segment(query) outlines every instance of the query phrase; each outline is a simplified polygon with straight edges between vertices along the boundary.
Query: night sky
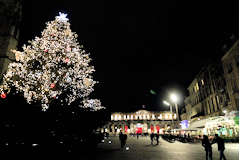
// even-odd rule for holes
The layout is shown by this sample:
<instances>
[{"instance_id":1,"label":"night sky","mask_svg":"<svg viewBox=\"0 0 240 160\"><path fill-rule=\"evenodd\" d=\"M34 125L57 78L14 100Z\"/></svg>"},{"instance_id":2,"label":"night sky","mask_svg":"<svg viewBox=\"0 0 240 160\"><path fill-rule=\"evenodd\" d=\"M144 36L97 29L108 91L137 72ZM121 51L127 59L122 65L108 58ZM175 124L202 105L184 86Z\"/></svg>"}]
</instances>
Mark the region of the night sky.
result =
<instances>
[{"instance_id":1,"label":"night sky","mask_svg":"<svg viewBox=\"0 0 240 160\"><path fill-rule=\"evenodd\" d=\"M209 59L217 59L224 55L224 45L229 40L238 39L238 1L232 0L217 1L211 4L207 1L183 1L172 0L155 2L147 1L108 1L100 0L94 1L88 0L84 1L70 0L51 0L27 1L23 1L23 17L20 36L20 41L19 48L29 40L31 40L36 36L40 36L41 31L46 27L45 23L54 19L58 12L63 12L67 13L70 20L72 31L77 33L79 36L78 40L90 54L93 60L92 63L95 67L96 73L94 74L95 80L99 81L92 96L101 99L103 105L112 111L133 111L142 107L142 105L146 105L145 109L154 110L165 110L169 109L162 104L162 100L166 98L169 91L176 90L182 97L180 104L187 95L187 88L202 66L207 63ZM150 94L151 89L158 93L155 95Z\"/></svg>"}]
</instances>

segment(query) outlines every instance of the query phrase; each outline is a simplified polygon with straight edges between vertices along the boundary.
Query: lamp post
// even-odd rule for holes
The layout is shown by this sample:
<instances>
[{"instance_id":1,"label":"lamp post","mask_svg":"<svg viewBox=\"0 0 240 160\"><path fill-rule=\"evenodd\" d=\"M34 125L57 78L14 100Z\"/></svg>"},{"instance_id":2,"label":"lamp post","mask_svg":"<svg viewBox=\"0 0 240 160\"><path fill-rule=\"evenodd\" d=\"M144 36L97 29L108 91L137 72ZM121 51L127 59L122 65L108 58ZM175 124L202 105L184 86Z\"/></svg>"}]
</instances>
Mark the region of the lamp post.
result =
<instances>
[{"instance_id":1,"label":"lamp post","mask_svg":"<svg viewBox=\"0 0 240 160\"><path fill-rule=\"evenodd\" d=\"M176 109L176 112L178 124L179 124L179 117L178 108L177 101L178 103L178 98L175 94L171 94L170 97L170 98L175 105Z\"/></svg>"},{"instance_id":2,"label":"lamp post","mask_svg":"<svg viewBox=\"0 0 240 160\"><path fill-rule=\"evenodd\" d=\"M166 101L164 99L163 103L168 106L170 106L170 111L172 116L171 120L172 118L172 125L173 123L173 118L172 105Z\"/></svg>"}]
</instances>

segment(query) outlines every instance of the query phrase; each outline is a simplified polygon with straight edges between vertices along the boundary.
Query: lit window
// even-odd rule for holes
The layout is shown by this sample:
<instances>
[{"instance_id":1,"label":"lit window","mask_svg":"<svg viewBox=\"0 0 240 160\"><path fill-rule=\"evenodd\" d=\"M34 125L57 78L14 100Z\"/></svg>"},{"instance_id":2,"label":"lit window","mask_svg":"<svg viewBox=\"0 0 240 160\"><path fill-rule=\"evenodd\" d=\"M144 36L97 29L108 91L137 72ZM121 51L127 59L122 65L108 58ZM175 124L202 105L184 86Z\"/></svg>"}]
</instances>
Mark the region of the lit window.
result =
<instances>
[{"instance_id":1,"label":"lit window","mask_svg":"<svg viewBox=\"0 0 240 160\"><path fill-rule=\"evenodd\" d=\"M111 115L111 120L113 120L113 115Z\"/></svg>"},{"instance_id":2,"label":"lit window","mask_svg":"<svg viewBox=\"0 0 240 160\"><path fill-rule=\"evenodd\" d=\"M162 119L162 114L160 114L160 119Z\"/></svg>"},{"instance_id":3,"label":"lit window","mask_svg":"<svg viewBox=\"0 0 240 160\"><path fill-rule=\"evenodd\" d=\"M153 113L152 118L153 119L155 119L155 115Z\"/></svg>"},{"instance_id":4,"label":"lit window","mask_svg":"<svg viewBox=\"0 0 240 160\"><path fill-rule=\"evenodd\" d=\"M143 116L139 115L139 119L142 119L142 117Z\"/></svg>"},{"instance_id":5,"label":"lit window","mask_svg":"<svg viewBox=\"0 0 240 160\"><path fill-rule=\"evenodd\" d=\"M130 118L129 114L128 116L127 114L127 120L131 119Z\"/></svg>"},{"instance_id":6,"label":"lit window","mask_svg":"<svg viewBox=\"0 0 240 160\"><path fill-rule=\"evenodd\" d=\"M172 114L169 114L169 118L172 119Z\"/></svg>"},{"instance_id":7,"label":"lit window","mask_svg":"<svg viewBox=\"0 0 240 160\"><path fill-rule=\"evenodd\" d=\"M150 119L150 117L151 116L147 115L147 119Z\"/></svg>"},{"instance_id":8,"label":"lit window","mask_svg":"<svg viewBox=\"0 0 240 160\"><path fill-rule=\"evenodd\" d=\"M165 115L165 119L168 119L168 115L166 113Z\"/></svg>"},{"instance_id":9,"label":"lit window","mask_svg":"<svg viewBox=\"0 0 240 160\"><path fill-rule=\"evenodd\" d=\"M135 119L138 119L138 116L136 114Z\"/></svg>"},{"instance_id":10,"label":"lit window","mask_svg":"<svg viewBox=\"0 0 240 160\"><path fill-rule=\"evenodd\" d=\"M133 115L131 115L131 120L133 120Z\"/></svg>"},{"instance_id":11,"label":"lit window","mask_svg":"<svg viewBox=\"0 0 240 160\"><path fill-rule=\"evenodd\" d=\"M126 115L124 115L124 120L126 120Z\"/></svg>"},{"instance_id":12,"label":"lit window","mask_svg":"<svg viewBox=\"0 0 240 160\"><path fill-rule=\"evenodd\" d=\"M146 115L143 115L143 119L146 119Z\"/></svg>"},{"instance_id":13,"label":"lit window","mask_svg":"<svg viewBox=\"0 0 240 160\"><path fill-rule=\"evenodd\" d=\"M176 119L176 114L174 114L174 119Z\"/></svg>"},{"instance_id":14,"label":"lit window","mask_svg":"<svg viewBox=\"0 0 240 160\"><path fill-rule=\"evenodd\" d=\"M199 89L198 83L196 83L196 91L200 90Z\"/></svg>"},{"instance_id":15,"label":"lit window","mask_svg":"<svg viewBox=\"0 0 240 160\"><path fill-rule=\"evenodd\" d=\"M115 115L115 120L119 120L117 118L117 115Z\"/></svg>"},{"instance_id":16,"label":"lit window","mask_svg":"<svg viewBox=\"0 0 240 160\"><path fill-rule=\"evenodd\" d=\"M121 120L121 116L120 114L118 120Z\"/></svg>"},{"instance_id":17,"label":"lit window","mask_svg":"<svg viewBox=\"0 0 240 160\"><path fill-rule=\"evenodd\" d=\"M204 85L204 80L201 80L202 85Z\"/></svg>"}]
</instances>

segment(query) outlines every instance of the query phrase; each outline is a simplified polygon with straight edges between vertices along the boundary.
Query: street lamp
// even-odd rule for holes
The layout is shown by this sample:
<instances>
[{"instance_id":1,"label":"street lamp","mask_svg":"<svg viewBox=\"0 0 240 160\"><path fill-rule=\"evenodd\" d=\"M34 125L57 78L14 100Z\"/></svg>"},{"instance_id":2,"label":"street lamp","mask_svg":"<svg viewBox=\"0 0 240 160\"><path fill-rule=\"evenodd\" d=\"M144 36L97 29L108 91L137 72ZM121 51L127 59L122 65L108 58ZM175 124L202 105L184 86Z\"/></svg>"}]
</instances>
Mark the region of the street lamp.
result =
<instances>
[{"instance_id":1,"label":"street lamp","mask_svg":"<svg viewBox=\"0 0 240 160\"><path fill-rule=\"evenodd\" d=\"M172 125L173 123L173 119L172 106L170 103L164 100L163 103L168 106L170 106L170 111L172 115Z\"/></svg>"},{"instance_id":2,"label":"street lamp","mask_svg":"<svg viewBox=\"0 0 240 160\"><path fill-rule=\"evenodd\" d=\"M177 103L179 99L176 94L172 93L170 96L170 98L175 105L176 109L177 120L179 124L179 116L178 111L178 107Z\"/></svg>"},{"instance_id":3,"label":"street lamp","mask_svg":"<svg viewBox=\"0 0 240 160\"><path fill-rule=\"evenodd\" d=\"M170 111L172 114L172 107L170 103L164 100L163 103L168 106L170 106Z\"/></svg>"}]
</instances>

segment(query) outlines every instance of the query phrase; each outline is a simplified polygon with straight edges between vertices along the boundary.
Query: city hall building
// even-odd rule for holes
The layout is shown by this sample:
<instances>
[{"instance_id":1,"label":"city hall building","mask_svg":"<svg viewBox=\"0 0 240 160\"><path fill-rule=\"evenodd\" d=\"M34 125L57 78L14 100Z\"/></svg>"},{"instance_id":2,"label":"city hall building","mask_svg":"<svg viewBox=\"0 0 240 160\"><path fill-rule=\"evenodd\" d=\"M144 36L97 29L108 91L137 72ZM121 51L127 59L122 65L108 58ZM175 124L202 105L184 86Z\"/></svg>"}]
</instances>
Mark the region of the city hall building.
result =
<instances>
[{"instance_id":1,"label":"city hall building","mask_svg":"<svg viewBox=\"0 0 240 160\"><path fill-rule=\"evenodd\" d=\"M116 134L120 132L121 130L123 133L130 134L141 134L158 133L162 134L166 131L173 129L177 124L177 120L176 113L166 112L167 111L161 112L156 112L144 110L140 110L135 112L129 113L123 113L119 112L111 114L111 121L107 124L101 129L101 132L107 132L111 134Z\"/></svg>"}]
</instances>

